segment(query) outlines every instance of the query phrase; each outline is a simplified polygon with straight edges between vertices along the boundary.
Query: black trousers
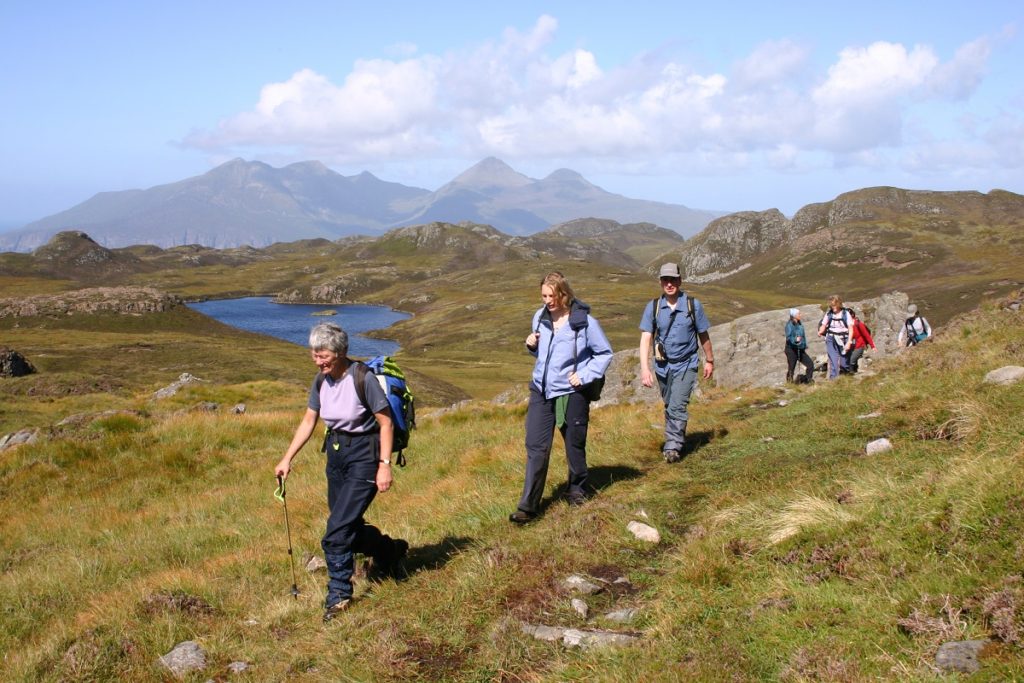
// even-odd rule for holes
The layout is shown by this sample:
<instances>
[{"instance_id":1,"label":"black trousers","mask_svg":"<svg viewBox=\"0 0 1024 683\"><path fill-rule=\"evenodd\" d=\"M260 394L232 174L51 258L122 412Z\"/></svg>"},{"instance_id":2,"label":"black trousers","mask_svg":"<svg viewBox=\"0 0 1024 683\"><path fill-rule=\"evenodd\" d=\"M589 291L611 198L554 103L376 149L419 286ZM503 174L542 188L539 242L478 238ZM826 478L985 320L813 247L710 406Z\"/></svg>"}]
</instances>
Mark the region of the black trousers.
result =
<instances>
[{"instance_id":1,"label":"black trousers","mask_svg":"<svg viewBox=\"0 0 1024 683\"><path fill-rule=\"evenodd\" d=\"M555 399L546 399L535 386L531 385L526 421L526 469L524 487L518 510L530 513L537 513L543 496L556 422ZM585 484L587 479L586 446L590 403L576 391L569 395L564 426L560 430L565 446L568 468L568 492L570 496L585 495Z\"/></svg>"},{"instance_id":2,"label":"black trousers","mask_svg":"<svg viewBox=\"0 0 1024 683\"><path fill-rule=\"evenodd\" d=\"M812 378L814 369L812 360L805 350L797 348L787 343L785 350L788 366L786 380L790 381L794 379L794 374L797 362L803 363L806 370L804 378L804 382L809 382Z\"/></svg>"}]
</instances>

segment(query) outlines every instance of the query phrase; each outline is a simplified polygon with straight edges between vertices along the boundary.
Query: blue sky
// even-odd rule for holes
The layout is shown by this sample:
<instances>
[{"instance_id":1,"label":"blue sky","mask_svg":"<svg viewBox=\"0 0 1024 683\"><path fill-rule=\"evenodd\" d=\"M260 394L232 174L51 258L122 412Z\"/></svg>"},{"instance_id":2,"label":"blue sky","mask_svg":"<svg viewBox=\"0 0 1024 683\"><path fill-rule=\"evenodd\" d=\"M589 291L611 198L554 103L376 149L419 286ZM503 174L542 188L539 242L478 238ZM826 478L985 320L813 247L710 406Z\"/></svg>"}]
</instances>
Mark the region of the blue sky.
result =
<instances>
[{"instance_id":1,"label":"blue sky","mask_svg":"<svg viewBox=\"0 0 1024 683\"><path fill-rule=\"evenodd\" d=\"M565 166L608 190L635 197L728 211L778 208L786 212L871 184L942 190L1024 190L1023 2L928 2L791 3L587 2L520 2L467 9L459 2L178 2L174 3L7 1L0 4L0 226L13 227L62 210L103 191L145 188L197 175L236 156L277 165L316 158L345 176L368 170L379 177L433 190L485 156L495 156L537 179Z\"/></svg>"}]
</instances>

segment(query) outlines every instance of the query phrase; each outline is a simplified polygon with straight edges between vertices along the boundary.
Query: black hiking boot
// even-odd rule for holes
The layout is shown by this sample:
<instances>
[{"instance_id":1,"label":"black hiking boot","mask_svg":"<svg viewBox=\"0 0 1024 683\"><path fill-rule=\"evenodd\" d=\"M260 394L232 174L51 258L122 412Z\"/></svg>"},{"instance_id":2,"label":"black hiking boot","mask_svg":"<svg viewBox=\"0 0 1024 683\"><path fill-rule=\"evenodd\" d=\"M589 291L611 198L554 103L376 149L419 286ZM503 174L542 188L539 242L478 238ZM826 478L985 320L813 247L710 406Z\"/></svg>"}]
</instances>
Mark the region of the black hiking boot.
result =
<instances>
[{"instance_id":1,"label":"black hiking boot","mask_svg":"<svg viewBox=\"0 0 1024 683\"><path fill-rule=\"evenodd\" d=\"M665 460L665 462L669 464L679 462L681 458L680 450L670 449L665 449L662 454Z\"/></svg>"},{"instance_id":2,"label":"black hiking boot","mask_svg":"<svg viewBox=\"0 0 1024 683\"><path fill-rule=\"evenodd\" d=\"M509 521L518 525L524 525L528 524L536 519L536 514L527 512L518 509L517 511L509 515Z\"/></svg>"}]
</instances>

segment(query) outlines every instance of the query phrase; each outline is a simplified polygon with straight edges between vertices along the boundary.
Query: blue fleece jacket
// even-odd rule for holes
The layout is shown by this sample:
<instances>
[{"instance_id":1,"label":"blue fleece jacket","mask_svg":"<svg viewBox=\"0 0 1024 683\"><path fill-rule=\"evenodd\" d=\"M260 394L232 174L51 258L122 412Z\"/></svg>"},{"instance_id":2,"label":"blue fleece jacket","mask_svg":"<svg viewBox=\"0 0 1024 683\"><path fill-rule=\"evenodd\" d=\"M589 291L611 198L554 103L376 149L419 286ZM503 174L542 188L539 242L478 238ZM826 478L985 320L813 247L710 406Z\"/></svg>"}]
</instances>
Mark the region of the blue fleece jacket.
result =
<instances>
[{"instance_id":1,"label":"blue fleece jacket","mask_svg":"<svg viewBox=\"0 0 1024 683\"><path fill-rule=\"evenodd\" d=\"M548 399L571 393L576 390L569 382L568 376L574 370L574 345L576 358L576 371L584 385L605 374L611 362L613 352L609 342L597 320L589 315L589 306L575 299L570 306L569 321L558 332L554 333L550 315L545 307L541 307L533 317L533 330L539 333L537 349L528 351L537 358L532 377L533 384Z\"/></svg>"}]
</instances>

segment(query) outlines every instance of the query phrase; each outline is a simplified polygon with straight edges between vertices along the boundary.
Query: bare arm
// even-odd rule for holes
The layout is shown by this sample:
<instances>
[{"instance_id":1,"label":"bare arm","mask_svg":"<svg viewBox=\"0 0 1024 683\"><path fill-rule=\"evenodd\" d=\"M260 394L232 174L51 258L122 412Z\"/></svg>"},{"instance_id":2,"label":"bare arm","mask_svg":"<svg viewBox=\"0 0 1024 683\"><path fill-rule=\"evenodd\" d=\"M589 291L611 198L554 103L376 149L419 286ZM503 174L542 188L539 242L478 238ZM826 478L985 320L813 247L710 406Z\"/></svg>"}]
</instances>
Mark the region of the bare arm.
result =
<instances>
[{"instance_id":1,"label":"bare arm","mask_svg":"<svg viewBox=\"0 0 1024 683\"><path fill-rule=\"evenodd\" d=\"M653 333L644 331L641 335L639 350L641 373L641 379L643 386L648 387L653 386L653 376L650 367L650 359Z\"/></svg>"},{"instance_id":2,"label":"bare arm","mask_svg":"<svg viewBox=\"0 0 1024 683\"><path fill-rule=\"evenodd\" d=\"M703 375L704 379L710 379L714 371L714 356L709 333L707 331L698 333L699 340L704 351L705 361Z\"/></svg>"},{"instance_id":3,"label":"bare arm","mask_svg":"<svg viewBox=\"0 0 1024 683\"><path fill-rule=\"evenodd\" d=\"M287 478L291 468L291 463L294 458L310 438L315 428L318 418L318 413L308 407L297 428L290 444L283 457L275 468L275 475L282 478Z\"/></svg>"},{"instance_id":4,"label":"bare arm","mask_svg":"<svg viewBox=\"0 0 1024 683\"><path fill-rule=\"evenodd\" d=\"M376 484L380 492L386 492L391 487L393 480L391 465L383 462L384 458L390 459L393 443L393 423L389 411L386 409L374 414L380 428L379 440L381 460L378 464L378 468L376 476Z\"/></svg>"}]
</instances>

